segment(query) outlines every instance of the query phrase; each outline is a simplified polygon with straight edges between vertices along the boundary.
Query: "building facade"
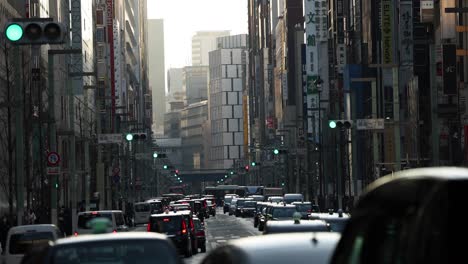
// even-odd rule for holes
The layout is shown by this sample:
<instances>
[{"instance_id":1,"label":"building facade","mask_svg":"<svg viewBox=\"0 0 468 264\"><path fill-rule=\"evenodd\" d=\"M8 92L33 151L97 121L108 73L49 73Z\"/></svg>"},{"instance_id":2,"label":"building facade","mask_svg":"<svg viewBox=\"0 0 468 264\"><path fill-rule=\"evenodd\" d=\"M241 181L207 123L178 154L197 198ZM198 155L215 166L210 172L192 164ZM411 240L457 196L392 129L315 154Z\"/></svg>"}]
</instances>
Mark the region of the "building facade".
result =
<instances>
[{"instance_id":1,"label":"building facade","mask_svg":"<svg viewBox=\"0 0 468 264\"><path fill-rule=\"evenodd\" d=\"M185 92L186 104L189 105L194 103L203 101L208 99L207 89L208 87L208 66L187 66L183 68L183 89Z\"/></svg>"},{"instance_id":2,"label":"building facade","mask_svg":"<svg viewBox=\"0 0 468 264\"><path fill-rule=\"evenodd\" d=\"M157 130L162 130L164 123L164 115L166 111L165 92L165 76L164 41L164 21L161 19L148 19L148 45L152 48L148 50L149 71L150 73L149 78L152 94L152 99L153 119Z\"/></svg>"},{"instance_id":3,"label":"building facade","mask_svg":"<svg viewBox=\"0 0 468 264\"><path fill-rule=\"evenodd\" d=\"M202 65L207 66L209 61L208 53L213 50L217 49L217 44L216 39L219 37L226 36L230 35L230 31L198 31L192 38L192 66L198 66Z\"/></svg>"},{"instance_id":4,"label":"building facade","mask_svg":"<svg viewBox=\"0 0 468 264\"><path fill-rule=\"evenodd\" d=\"M247 35L234 35L236 36L221 37L217 39L219 48L209 53L210 84L209 89L209 105L211 129L211 141L210 164L212 168L227 169L232 167L235 161L241 159L244 151L243 112L243 104L244 76L246 69L247 45Z\"/></svg>"}]
</instances>

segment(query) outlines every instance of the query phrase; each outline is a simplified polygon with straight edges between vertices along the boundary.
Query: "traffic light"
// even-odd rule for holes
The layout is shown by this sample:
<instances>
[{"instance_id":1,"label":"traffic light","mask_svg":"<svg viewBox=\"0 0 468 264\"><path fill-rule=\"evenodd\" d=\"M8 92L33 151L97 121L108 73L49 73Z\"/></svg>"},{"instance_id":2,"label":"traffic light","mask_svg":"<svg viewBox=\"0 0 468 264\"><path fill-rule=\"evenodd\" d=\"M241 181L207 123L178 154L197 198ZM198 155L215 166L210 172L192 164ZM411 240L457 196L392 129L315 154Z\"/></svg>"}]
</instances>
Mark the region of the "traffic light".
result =
<instances>
[{"instance_id":1,"label":"traffic light","mask_svg":"<svg viewBox=\"0 0 468 264\"><path fill-rule=\"evenodd\" d=\"M168 165L164 164L163 167L164 170L167 170L168 169Z\"/></svg>"},{"instance_id":2,"label":"traffic light","mask_svg":"<svg viewBox=\"0 0 468 264\"><path fill-rule=\"evenodd\" d=\"M275 148L273 151L273 153L274 155L285 154L287 153L287 150ZM258 166L258 163L257 164Z\"/></svg>"},{"instance_id":3,"label":"traffic light","mask_svg":"<svg viewBox=\"0 0 468 264\"><path fill-rule=\"evenodd\" d=\"M179 174L179 170L177 169L176 168L175 173L178 175Z\"/></svg>"},{"instance_id":4,"label":"traffic light","mask_svg":"<svg viewBox=\"0 0 468 264\"><path fill-rule=\"evenodd\" d=\"M164 153L153 152L153 158L165 158L168 156Z\"/></svg>"},{"instance_id":5,"label":"traffic light","mask_svg":"<svg viewBox=\"0 0 468 264\"><path fill-rule=\"evenodd\" d=\"M245 171L247 171L248 172L250 168L249 165L247 165L244 167Z\"/></svg>"},{"instance_id":6,"label":"traffic light","mask_svg":"<svg viewBox=\"0 0 468 264\"><path fill-rule=\"evenodd\" d=\"M39 19L24 19L16 21L11 21L6 24L5 31L5 35L8 41L15 45L30 45L53 44L61 44L65 43L65 37L67 32L66 28L64 24L51 21L47 21L47 19L37 20Z\"/></svg>"},{"instance_id":7,"label":"traffic light","mask_svg":"<svg viewBox=\"0 0 468 264\"><path fill-rule=\"evenodd\" d=\"M329 127L333 129L339 127L337 128L341 128L350 129L352 127L353 123L353 121L351 120L329 120Z\"/></svg>"},{"instance_id":8,"label":"traffic light","mask_svg":"<svg viewBox=\"0 0 468 264\"><path fill-rule=\"evenodd\" d=\"M234 175L234 171L230 171L230 174L233 175Z\"/></svg>"},{"instance_id":9,"label":"traffic light","mask_svg":"<svg viewBox=\"0 0 468 264\"><path fill-rule=\"evenodd\" d=\"M256 162L252 161L251 164L252 167L255 167L257 165Z\"/></svg>"},{"instance_id":10,"label":"traffic light","mask_svg":"<svg viewBox=\"0 0 468 264\"><path fill-rule=\"evenodd\" d=\"M126 135L126 139L127 141L140 140L146 140L147 138L147 134L145 133L127 133Z\"/></svg>"}]
</instances>

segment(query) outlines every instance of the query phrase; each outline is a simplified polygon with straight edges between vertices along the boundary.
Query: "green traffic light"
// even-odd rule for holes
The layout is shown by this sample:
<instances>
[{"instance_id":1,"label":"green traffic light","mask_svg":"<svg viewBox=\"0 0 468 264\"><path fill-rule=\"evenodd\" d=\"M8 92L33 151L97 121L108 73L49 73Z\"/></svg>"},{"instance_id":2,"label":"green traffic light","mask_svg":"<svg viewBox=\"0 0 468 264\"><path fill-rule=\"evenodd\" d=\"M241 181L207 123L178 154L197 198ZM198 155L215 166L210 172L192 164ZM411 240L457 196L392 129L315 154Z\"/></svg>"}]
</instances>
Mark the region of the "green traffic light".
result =
<instances>
[{"instance_id":1,"label":"green traffic light","mask_svg":"<svg viewBox=\"0 0 468 264\"><path fill-rule=\"evenodd\" d=\"M153 158L157 158L158 156L158 155L155 151L153 154Z\"/></svg>"},{"instance_id":2,"label":"green traffic light","mask_svg":"<svg viewBox=\"0 0 468 264\"><path fill-rule=\"evenodd\" d=\"M166 165L164 165L163 168L166 169L169 167Z\"/></svg>"},{"instance_id":3,"label":"green traffic light","mask_svg":"<svg viewBox=\"0 0 468 264\"><path fill-rule=\"evenodd\" d=\"M229 173L232 175L235 173L232 171Z\"/></svg>"},{"instance_id":4,"label":"green traffic light","mask_svg":"<svg viewBox=\"0 0 468 264\"><path fill-rule=\"evenodd\" d=\"M127 134L126 137L127 142L128 141L132 141L133 139L133 134Z\"/></svg>"},{"instance_id":5,"label":"green traffic light","mask_svg":"<svg viewBox=\"0 0 468 264\"><path fill-rule=\"evenodd\" d=\"M16 24L10 24L6 29L5 34L8 40L11 41L17 41L21 39L24 33L23 29L20 25Z\"/></svg>"},{"instance_id":6,"label":"green traffic light","mask_svg":"<svg viewBox=\"0 0 468 264\"><path fill-rule=\"evenodd\" d=\"M229 176L225 175L225 179L226 178Z\"/></svg>"},{"instance_id":7,"label":"green traffic light","mask_svg":"<svg viewBox=\"0 0 468 264\"><path fill-rule=\"evenodd\" d=\"M256 162L251 162L251 166L256 166Z\"/></svg>"},{"instance_id":8,"label":"green traffic light","mask_svg":"<svg viewBox=\"0 0 468 264\"><path fill-rule=\"evenodd\" d=\"M278 149L274 149L273 153L276 155L280 154L279 153L279 150Z\"/></svg>"},{"instance_id":9,"label":"green traffic light","mask_svg":"<svg viewBox=\"0 0 468 264\"><path fill-rule=\"evenodd\" d=\"M55 183L55 188L58 189L59 185L58 183Z\"/></svg>"},{"instance_id":10,"label":"green traffic light","mask_svg":"<svg viewBox=\"0 0 468 264\"><path fill-rule=\"evenodd\" d=\"M336 121L331 120L330 122L329 120L329 127L332 128L332 129L337 127L337 125Z\"/></svg>"}]
</instances>

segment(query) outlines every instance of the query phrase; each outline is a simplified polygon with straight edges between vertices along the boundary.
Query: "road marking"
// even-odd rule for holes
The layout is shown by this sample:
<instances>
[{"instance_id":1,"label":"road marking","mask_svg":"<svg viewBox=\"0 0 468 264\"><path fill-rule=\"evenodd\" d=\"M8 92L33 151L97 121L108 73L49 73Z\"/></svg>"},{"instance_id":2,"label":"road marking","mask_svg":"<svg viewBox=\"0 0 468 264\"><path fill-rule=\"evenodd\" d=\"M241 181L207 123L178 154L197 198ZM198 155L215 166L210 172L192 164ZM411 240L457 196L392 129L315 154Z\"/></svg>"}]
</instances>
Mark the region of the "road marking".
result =
<instances>
[{"instance_id":1,"label":"road marking","mask_svg":"<svg viewBox=\"0 0 468 264\"><path fill-rule=\"evenodd\" d=\"M223 239L225 237L223 236L217 236L219 237L214 237L214 239Z\"/></svg>"},{"instance_id":2,"label":"road marking","mask_svg":"<svg viewBox=\"0 0 468 264\"><path fill-rule=\"evenodd\" d=\"M226 240L217 240L217 243L225 243L228 241Z\"/></svg>"}]
</instances>

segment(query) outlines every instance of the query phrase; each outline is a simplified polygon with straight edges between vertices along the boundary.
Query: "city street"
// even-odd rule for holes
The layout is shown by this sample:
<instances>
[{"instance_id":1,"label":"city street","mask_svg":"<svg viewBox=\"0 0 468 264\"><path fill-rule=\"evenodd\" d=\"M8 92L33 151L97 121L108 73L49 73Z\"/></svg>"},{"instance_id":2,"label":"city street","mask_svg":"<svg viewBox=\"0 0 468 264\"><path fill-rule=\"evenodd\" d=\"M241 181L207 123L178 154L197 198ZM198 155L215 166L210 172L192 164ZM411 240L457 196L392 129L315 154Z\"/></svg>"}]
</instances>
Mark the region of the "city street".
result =
<instances>
[{"instance_id":1,"label":"city street","mask_svg":"<svg viewBox=\"0 0 468 264\"><path fill-rule=\"evenodd\" d=\"M257 229L253 227L253 217L245 218L230 216L227 214L223 214L223 209L218 207L216 217L211 216L210 218L205 220L205 225L206 229L205 231L207 238L207 252L209 252L213 249L225 243L230 240L262 234ZM190 258L184 259L185 263L192 264L200 263L207 253L199 253ZM134 231L146 231L146 226L138 226Z\"/></svg>"}]
</instances>

